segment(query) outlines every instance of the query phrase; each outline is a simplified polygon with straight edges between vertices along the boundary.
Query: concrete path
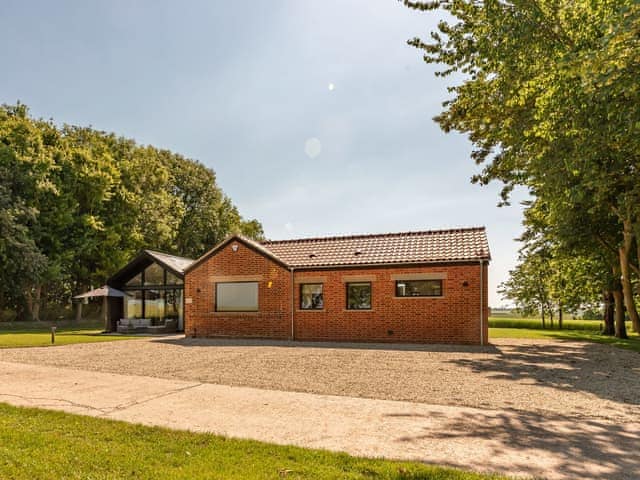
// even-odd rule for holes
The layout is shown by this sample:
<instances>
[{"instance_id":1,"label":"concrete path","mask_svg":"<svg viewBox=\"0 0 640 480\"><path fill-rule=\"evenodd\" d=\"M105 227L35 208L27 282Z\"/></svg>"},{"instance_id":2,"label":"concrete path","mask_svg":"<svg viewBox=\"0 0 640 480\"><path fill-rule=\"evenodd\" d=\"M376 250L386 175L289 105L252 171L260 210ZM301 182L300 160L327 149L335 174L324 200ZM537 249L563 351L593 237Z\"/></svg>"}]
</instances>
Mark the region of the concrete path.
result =
<instances>
[{"instance_id":1,"label":"concrete path","mask_svg":"<svg viewBox=\"0 0 640 480\"><path fill-rule=\"evenodd\" d=\"M342 451L355 455L413 460L468 469L556 479L597 478L614 480L640 478L640 427L637 423L617 424L604 419L577 417L553 417L512 410L492 410L266 390L104 373L0 361L0 401L15 405L63 410L68 412L151 425L205 432L282 444Z\"/></svg>"}]
</instances>

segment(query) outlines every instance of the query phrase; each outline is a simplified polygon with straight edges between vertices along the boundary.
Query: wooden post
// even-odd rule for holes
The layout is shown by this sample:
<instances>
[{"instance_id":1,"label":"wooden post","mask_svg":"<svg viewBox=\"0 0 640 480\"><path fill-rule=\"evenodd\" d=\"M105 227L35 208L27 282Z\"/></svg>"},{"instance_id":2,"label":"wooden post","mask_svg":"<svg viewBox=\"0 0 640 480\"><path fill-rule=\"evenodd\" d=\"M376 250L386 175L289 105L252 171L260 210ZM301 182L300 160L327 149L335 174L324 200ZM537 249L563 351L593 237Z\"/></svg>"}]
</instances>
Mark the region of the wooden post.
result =
<instances>
[{"instance_id":1,"label":"wooden post","mask_svg":"<svg viewBox=\"0 0 640 480\"><path fill-rule=\"evenodd\" d=\"M103 300L103 307L102 305L104 324L104 331L106 332L110 332L111 330L108 311L108 297L104 295Z\"/></svg>"},{"instance_id":2,"label":"wooden post","mask_svg":"<svg viewBox=\"0 0 640 480\"><path fill-rule=\"evenodd\" d=\"M81 321L82 317L82 307L83 301L84 300L80 299L76 302L75 322L76 325L79 325Z\"/></svg>"},{"instance_id":3,"label":"wooden post","mask_svg":"<svg viewBox=\"0 0 640 480\"><path fill-rule=\"evenodd\" d=\"M55 344L55 338L56 330L56 326L52 326L51 329L51 344Z\"/></svg>"}]
</instances>

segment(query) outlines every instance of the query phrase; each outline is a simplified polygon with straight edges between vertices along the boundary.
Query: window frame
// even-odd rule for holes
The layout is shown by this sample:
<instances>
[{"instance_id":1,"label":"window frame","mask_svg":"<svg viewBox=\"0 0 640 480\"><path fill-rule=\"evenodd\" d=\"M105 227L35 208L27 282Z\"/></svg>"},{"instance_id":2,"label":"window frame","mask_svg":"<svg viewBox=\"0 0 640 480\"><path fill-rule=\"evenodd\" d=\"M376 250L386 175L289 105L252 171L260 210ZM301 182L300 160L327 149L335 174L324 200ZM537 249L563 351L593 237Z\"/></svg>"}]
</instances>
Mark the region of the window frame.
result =
<instances>
[{"instance_id":1,"label":"window frame","mask_svg":"<svg viewBox=\"0 0 640 480\"><path fill-rule=\"evenodd\" d=\"M395 298L440 298L444 297L444 279L417 279L403 280L399 279L395 280L394 289L395 289L394 294ZM399 295L398 284L401 283L408 284L414 282L439 282L440 286L440 293L437 295L430 295L426 294L416 295Z\"/></svg>"},{"instance_id":2,"label":"window frame","mask_svg":"<svg viewBox=\"0 0 640 480\"><path fill-rule=\"evenodd\" d=\"M305 283L299 283L299 300L298 304L299 310L308 311L320 311L324 310L324 282L307 282ZM322 298L322 303L320 307L303 307L303 288L306 286L320 286L321 290L320 294Z\"/></svg>"},{"instance_id":3,"label":"window frame","mask_svg":"<svg viewBox=\"0 0 640 480\"><path fill-rule=\"evenodd\" d=\"M357 282L346 282L345 291L345 296L346 304L345 309L351 311L369 311L373 309L373 296L372 281L365 281ZM369 285L369 306L366 308L354 308L350 307L349 296L349 289L350 285Z\"/></svg>"},{"instance_id":4,"label":"window frame","mask_svg":"<svg viewBox=\"0 0 640 480\"><path fill-rule=\"evenodd\" d=\"M260 306L260 295L259 291L260 289L258 281L229 281L225 282L216 282L214 285L215 292L214 311L218 313L225 313L244 312L248 313L255 312L259 312ZM218 289L218 285L224 285L227 284L256 284L256 309L248 309L220 310L219 305L218 298L219 300Z\"/></svg>"}]
</instances>

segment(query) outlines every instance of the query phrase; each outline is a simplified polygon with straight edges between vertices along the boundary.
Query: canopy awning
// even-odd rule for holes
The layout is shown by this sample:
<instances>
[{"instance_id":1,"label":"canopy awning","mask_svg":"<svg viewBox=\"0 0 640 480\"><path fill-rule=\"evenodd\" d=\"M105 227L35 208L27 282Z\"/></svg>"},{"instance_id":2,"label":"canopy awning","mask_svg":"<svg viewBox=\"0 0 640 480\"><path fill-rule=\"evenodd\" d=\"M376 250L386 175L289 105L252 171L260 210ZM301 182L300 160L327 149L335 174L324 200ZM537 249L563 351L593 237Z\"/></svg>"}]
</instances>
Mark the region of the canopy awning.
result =
<instances>
[{"instance_id":1,"label":"canopy awning","mask_svg":"<svg viewBox=\"0 0 640 480\"><path fill-rule=\"evenodd\" d=\"M72 298L79 299L93 297L124 297L125 293L117 289L111 287L105 284L104 286L97 288L85 293L77 295Z\"/></svg>"}]
</instances>

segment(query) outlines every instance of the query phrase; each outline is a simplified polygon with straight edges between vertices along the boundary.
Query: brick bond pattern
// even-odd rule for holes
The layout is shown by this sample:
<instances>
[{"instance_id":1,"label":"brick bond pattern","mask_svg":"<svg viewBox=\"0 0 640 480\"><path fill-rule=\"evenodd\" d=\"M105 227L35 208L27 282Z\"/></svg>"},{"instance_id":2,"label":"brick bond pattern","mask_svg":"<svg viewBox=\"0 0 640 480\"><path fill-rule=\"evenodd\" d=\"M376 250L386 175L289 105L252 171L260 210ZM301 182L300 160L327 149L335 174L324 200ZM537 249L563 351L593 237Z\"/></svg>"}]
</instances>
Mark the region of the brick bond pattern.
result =
<instances>
[{"instance_id":1,"label":"brick bond pattern","mask_svg":"<svg viewBox=\"0 0 640 480\"><path fill-rule=\"evenodd\" d=\"M185 333L189 336L290 339L303 340L354 341L480 344L480 268L477 262L473 263L338 269L295 270L292 284L291 271L243 242L234 240L187 272L185 281L185 308ZM234 277L243 280L258 279L259 312L215 312L215 281L232 281ZM395 298L395 281L393 275L418 273L443 274L443 298ZM359 277L372 278L372 310L356 311L346 309L346 277ZM305 278L315 281L320 278L324 286L324 309L319 311L299 310L299 285ZM486 262L483 273L484 343L488 340L488 308L487 267ZM291 314L294 309L293 333Z\"/></svg>"}]
</instances>

